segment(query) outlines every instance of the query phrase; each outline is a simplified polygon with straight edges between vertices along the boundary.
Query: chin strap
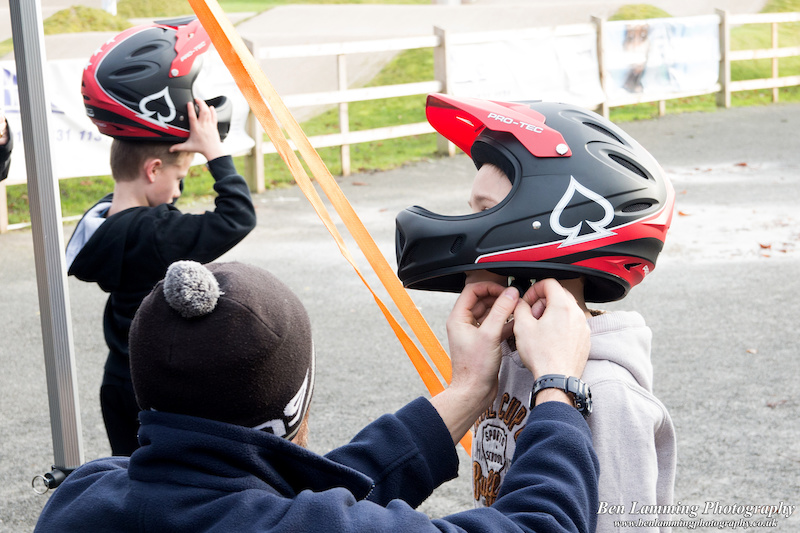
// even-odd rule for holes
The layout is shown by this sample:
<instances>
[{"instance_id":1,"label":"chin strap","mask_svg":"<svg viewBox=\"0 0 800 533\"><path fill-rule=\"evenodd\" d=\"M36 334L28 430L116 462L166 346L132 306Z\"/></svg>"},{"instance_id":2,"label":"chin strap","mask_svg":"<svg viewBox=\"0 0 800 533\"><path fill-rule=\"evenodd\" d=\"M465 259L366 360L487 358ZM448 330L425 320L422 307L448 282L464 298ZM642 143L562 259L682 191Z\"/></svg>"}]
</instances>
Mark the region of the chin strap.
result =
<instances>
[{"instance_id":1,"label":"chin strap","mask_svg":"<svg viewBox=\"0 0 800 533\"><path fill-rule=\"evenodd\" d=\"M368 289L411 360L431 395L436 395L444 390L444 386L419 349L366 280L346 246L331 217L302 165L276 121L276 117L287 132L314 176L399 310L411 328L446 383L451 380L451 366L449 357L399 280L320 157L233 27L216 0L188 0L254 113L303 192L336 242L342 254ZM471 434L468 432L460 442L469 454L471 452Z\"/></svg>"},{"instance_id":2,"label":"chin strap","mask_svg":"<svg viewBox=\"0 0 800 533\"><path fill-rule=\"evenodd\" d=\"M517 288L520 296L524 296L527 291L536 281L532 279L522 278L517 278L513 276L508 276L508 286Z\"/></svg>"}]
</instances>

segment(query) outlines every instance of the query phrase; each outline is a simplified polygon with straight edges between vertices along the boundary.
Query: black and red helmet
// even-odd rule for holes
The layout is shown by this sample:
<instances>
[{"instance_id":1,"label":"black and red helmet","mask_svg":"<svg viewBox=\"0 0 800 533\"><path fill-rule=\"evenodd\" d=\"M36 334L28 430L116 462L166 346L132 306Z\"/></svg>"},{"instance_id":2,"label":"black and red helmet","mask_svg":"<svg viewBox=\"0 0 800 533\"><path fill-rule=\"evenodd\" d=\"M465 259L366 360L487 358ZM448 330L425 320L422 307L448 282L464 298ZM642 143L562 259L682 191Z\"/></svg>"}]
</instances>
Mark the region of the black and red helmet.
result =
<instances>
[{"instance_id":1,"label":"black and red helmet","mask_svg":"<svg viewBox=\"0 0 800 533\"><path fill-rule=\"evenodd\" d=\"M93 54L84 70L81 89L87 114L102 133L118 139L180 142L189 137L189 123L186 113L187 103L194 101L193 86L202 63L202 56L209 48L211 39L195 16L156 22L128 29L107 42ZM220 135L224 139L230 127L231 103L224 95L205 101L216 108Z\"/></svg>"},{"instance_id":2,"label":"black and red helmet","mask_svg":"<svg viewBox=\"0 0 800 533\"><path fill-rule=\"evenodd\" d=\"M479 213L457 216L443 216L414 205L401 212L396 218L396 250L399 277L407 288L457 292L463 289L466 271L484 269L521 279L568 279L584 276L586 301L606 302L620 299L654 269L673 215L674 191L663 170L649 152L618 127L597 114L573 105L547 102L500 102L435 94L428 97L426 114L435 129L469 155L478 168L486 162L500 167L513 183L510 193L497 206Z\"/></svg>"}]
</instances>

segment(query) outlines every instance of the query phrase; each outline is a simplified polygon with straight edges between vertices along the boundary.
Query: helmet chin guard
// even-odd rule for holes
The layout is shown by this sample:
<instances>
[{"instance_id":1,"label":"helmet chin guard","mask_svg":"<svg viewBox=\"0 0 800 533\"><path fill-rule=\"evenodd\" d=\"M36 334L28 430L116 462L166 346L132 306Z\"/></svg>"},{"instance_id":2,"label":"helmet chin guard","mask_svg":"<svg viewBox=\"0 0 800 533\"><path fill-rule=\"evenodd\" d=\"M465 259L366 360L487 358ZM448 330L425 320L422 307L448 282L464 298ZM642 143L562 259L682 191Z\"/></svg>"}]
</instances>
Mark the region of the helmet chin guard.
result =
<instances>
[{"instance_id":1,"label":"helmet chin guard","mask_svg":"<svg viewBox=\"0 0 800 533\"><path fill-rule=\"evenodd\" d=\"M209 36L195 16L156 22L128 29L107 42L92 55L83 73L81 90L87 115L103 134L119 139L174 142L183 142L189 135L189 123L186 111L188 102L194 102L193 85L202 64L202 56L212 44ZM224 95L205 101L216 109L220 136L223 140L229 131L232 110L230 102Z\"/></svg>"},{"instance_id":2,"label":"helmet chin guard","mask_svg":"<svg viewBox=\"0 0 800 533\"><path fill-rule=\"evenodd\" d=\"M540 102L498 102L430 94L427 106L428 121L442 134L470 155L477 167L490 162L503 170L512 182L511 192L497 205L479 213L457 216L443 216L417 206L401 211L396 218L396 247L398 275L407 288L457 292L464 288L465 272L485 269L503 275L529 279L584 277L587 302L617 301L654 269L673 214L674 191L664 172L652 156L621 129L597 114L572 105Z\"/></svg>"}]
</instances>

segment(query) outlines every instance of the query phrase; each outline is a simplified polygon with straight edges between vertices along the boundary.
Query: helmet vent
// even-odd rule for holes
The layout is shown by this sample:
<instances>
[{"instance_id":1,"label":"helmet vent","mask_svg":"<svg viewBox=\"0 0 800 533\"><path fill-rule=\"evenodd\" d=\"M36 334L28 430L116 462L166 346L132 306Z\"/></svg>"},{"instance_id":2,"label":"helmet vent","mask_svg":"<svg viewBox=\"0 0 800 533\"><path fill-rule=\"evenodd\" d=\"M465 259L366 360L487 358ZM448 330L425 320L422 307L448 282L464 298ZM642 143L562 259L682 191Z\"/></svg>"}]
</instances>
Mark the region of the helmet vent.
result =
<instances>
[{"instance_id":1,"label":"helmet vent","mask_svg":"<svg viewBox=\"0 0 800 533\"><path fill-rule=\"evenodd\" d=\"M131 53L130 57L135 57L149 54L155 51L157 51L164 47L163 45L156 45L150 44L152 45L143 46Z\"/></svg>"},{"instance_id":2,"label":"helmet vent","mask_svg":"<svg viewBox=\"0 0 800 533\"><path fill-rule=\"evenodd\" d=\"M622 213L635 213L638 211L643 211L646 209L650 209L654 204L649 204L645 202L639 202L639 203L628 205L622 208Z\"/></svg>"},{"instance_id":3,"label":"helmet vent","mask_svg":"<svg viewBox=\"0 0 800 533\"><path fill-rule=\"evenodd\" d=\"M631 161L615 154L609 154L609 156L612 160L628 169L630 171L648 180L648 175L637 165Z\"/></svg>"},{"instance_id":4,"label":"helmet vent","mask_svg":"<svg viewBox=\"0 0 800 533\"><path fill-rule=\"evenodd\" d=\"M132 65L116 70L108 76L111 78L124 78L132 76L137 76L143 72L149 70L146 66L138 65Z\"/></svg>"},{"instance_id":5,"label":"helmet vent","mask_svg":"<svg viewBox=\"0 0 800 533\"><path fill-rule=\"evenodd\" d=\"M591 122L583 122L583 124L599 132L604 134L618 142L622 144L622 142L620 138L604 127L598 124Z\"/></svg>"},{"instance_id":6,"label":"helmet vent","mask_svg":"<svg viewBox=\"0 0 800 533\"><path fill-rule=\"evenodd\" d=\"M627 213L631 213L645 210L650 208L653 204L649 203L639 202L640 203L635 203L627 206L622 209L622 212Z\"/></svg>"},{"instance_id":7,"label":"helmet vent","mask_svg":"<svg viewBox=\"0 0 800 533\"><path fill-rule=\"evenodd\" d=\"M413 263L415 260L415 258L417 247L413 246L402 254L401 261L397 268L404 268L408 265Z\"/></svg>"},{"instance_id":8,"label":"helmet vent","mask_svg":"<svg viewBox=\"0 0 800 533\"><path fill-rule=\"evenodd\" d=\"M463 235L459 235L455 240L451 246L450 251L451 254L456 254L462 247L464 243L465 239Z\"/></svg>"}]
</instances>

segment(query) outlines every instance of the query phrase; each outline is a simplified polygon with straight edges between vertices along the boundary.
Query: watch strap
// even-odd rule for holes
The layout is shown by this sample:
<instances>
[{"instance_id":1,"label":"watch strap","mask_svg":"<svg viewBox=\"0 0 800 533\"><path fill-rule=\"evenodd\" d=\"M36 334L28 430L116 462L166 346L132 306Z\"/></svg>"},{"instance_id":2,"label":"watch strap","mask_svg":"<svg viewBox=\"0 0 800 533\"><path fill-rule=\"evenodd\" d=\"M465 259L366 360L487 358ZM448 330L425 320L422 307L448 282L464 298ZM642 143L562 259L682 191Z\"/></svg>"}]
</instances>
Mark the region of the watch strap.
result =
<instances>
[{"instance_id":1,"label":"watch strap","mask_svg":"<svg viewBox=\"0 0 800 533\"><path fill-rule=\"evenodd\" d=\"M586 418L591 414L592 409L591 392L589 387L577 377L558 374L548 374L541 377L534 381L529 408L532 410L535 404L535 398L538 393L547 388L556 388L572 395L573 400L573 404L578 411Z\"/></svg>"}]
</instances>

